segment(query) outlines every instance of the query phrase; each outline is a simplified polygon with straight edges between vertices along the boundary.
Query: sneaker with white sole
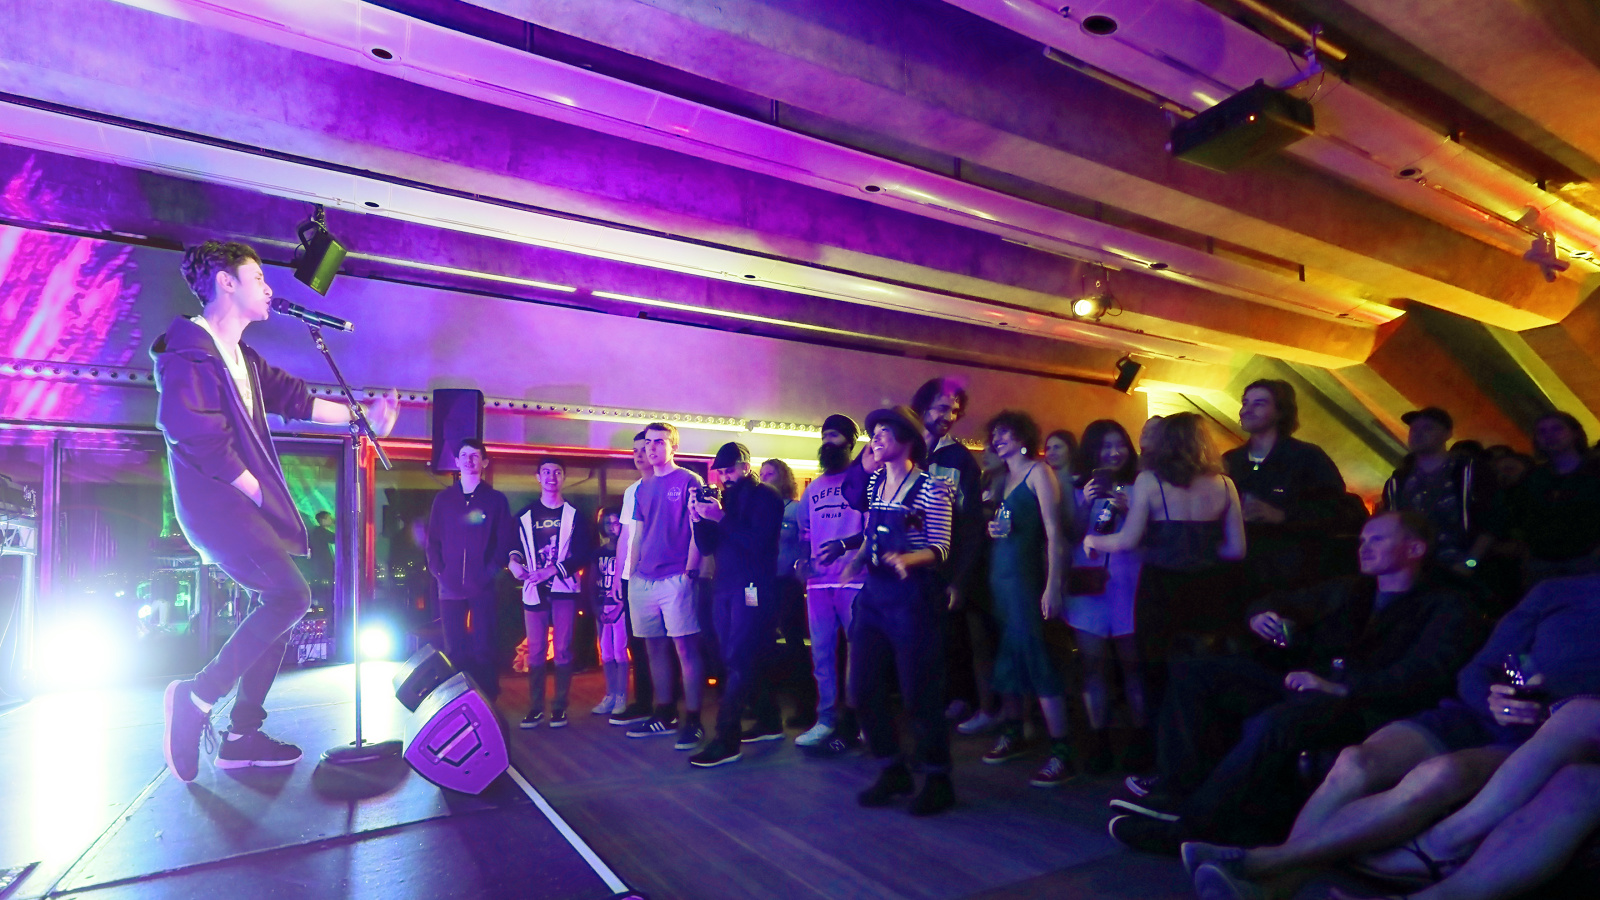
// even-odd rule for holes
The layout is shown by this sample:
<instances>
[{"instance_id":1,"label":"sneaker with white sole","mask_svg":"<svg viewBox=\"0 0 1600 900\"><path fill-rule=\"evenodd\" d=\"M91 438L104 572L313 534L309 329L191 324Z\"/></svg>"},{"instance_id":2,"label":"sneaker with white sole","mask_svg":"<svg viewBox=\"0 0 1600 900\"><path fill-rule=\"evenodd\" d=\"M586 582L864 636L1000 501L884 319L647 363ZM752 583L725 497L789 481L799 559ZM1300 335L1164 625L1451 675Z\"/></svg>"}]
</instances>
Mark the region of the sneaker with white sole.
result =
<instances>
[{"instance_id":1,"label":"sneaker with white sole","mask_svg":"<svg viewBox=\"0 0 1600 900\"><path fill-rule=\"evenodd\" d=\"M1001 723L1000 718L985 711L981 710L959 724L955 728L960 734L967 735L985 734L994 731Z\"/></svg>"},{"instance_id":2,"label":"sneaker with white sole","mask_svg":"<svg viewBox=\"0 0 1600 900\"><path fill-rule=\"evenodd\" d=\"M198 775L200 749L203 738L208 745L214 744L216 740L208 712L200 710L192 690L195 683L191 680L172 681L167 687L164 696L164 753L167 764L176 777L183 782L192 782Z\"/></svg>"},{"instance_id":3,"label":"sneaker with white sole","mask_svg":"<svg viewBox=\"0 0 1600 900\"><path fill-rule=\"evenodd\" d=\"M590 711L594 715L607 715L621 711L621 707L617 705L618 698L614 695L608 694Z\"/></svg>"},{"instance_id":4,"label":"sneaker with white sole","mask_svg":"<svg viewBox=\"0 0 1600 900\"><path fill-rule=\"evenodd\" d=\"M656 716L651 717L628 728L625 734L630 738L641 738L674 735L678 727L678 718L674 716L667 718Z\"/></svg>"},{"instance_id":5,"label":"sneaker with white sole","mask_svg":"<svg viewBox=\"0 0 1600 900\"><path fill-rule=\"evenodd\" d=\"M255 767L278 767L294 765L302 756L300 748L286 742L277 740L259 731L242 734L228 734L220 743L215 763L218 769L237 769Z\"/></svg>"},{"instance_id":6,"label":"sneaker with white sole","mask_svg":"<svg viewBox=\"0 0 1600 900\"><path fill-rule=\"evenodd\" d=\"M989 764L1000 764L1020 757L1027 754L1028 748L1019 734L1008 731L1002 731L994 747L982 756L982 761Z\"/></svg>"},{"instance_id":7,"label":"sneaker with white sole","mask_svg":"<svg viewBox=\"0 0 1600 900\"><path fill-rule=\"evenodd\" d=\"M812 747L826 742L833 734L835 728L820 721L796 738L795 745L801 747Z\"/></svg>"}]
</instances>

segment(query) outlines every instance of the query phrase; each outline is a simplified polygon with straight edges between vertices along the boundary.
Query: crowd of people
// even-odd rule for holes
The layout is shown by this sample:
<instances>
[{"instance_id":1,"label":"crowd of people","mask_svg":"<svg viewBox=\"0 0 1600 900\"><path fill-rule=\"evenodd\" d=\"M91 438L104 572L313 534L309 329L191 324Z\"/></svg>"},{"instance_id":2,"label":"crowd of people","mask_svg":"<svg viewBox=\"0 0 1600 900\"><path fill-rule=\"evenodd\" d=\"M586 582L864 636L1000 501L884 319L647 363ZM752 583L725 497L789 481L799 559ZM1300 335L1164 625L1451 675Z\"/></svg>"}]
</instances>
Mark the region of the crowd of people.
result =
<instances>
[{"instance_id":1,"label":"crowd of people","mask_svg":"<svg viewBox=\"0 0 1600 900\"><path fill-rule=\"evenodd\" d=\"M755 464L743 444L723 444L709 465L710 485L676 463L677 429L658 422L634 437L639 482L587 523L563 497L564 463L551 457L538 465L542 496L516 515L482 480L484 446L469 439L460 448L461 481L437 499L428 539L448 648L491 694L498 688L486 636L467 633L502 565L522 584L532 700L522 728L566 725L575 609L593 602L607 691L595 710L631 738L668 737L700 769L738 762L745 744L793 738L806 754L831 758L864 749L881 765L857 801L876 808L908 795L912 815L934 815L955 805L951 734L992 738L985 764L1038 757L1029 783L1044 789L1121 768L1127 793L1111 801L1110 835L1133 849L1181 856L1203 898L1289 897L1309 875L1338 862L1438 897L1506 897L1561 870L1600 818L1600 795L1569 792L1600 777L1600 479L1580 423L1560 412L1537 421L1535 457L1452 439L1452 417L1436 407L1404 415L1409 451L1370 512L1322 449L1299 439L1295 391L1286 381L1257 381L1243 392L1239 423L1248 440L1220 455L1198 414L1148 419L1137 437L1111 419L1045 434L1027 412L1002 410L986 423L981 455L950 436L971 400L958 382L934 378L904 405L820 423L819 475L802 487L781 459ZM811 671L796 714L786 722L774 694L785 655L809 636ZM710 739L701 712L711 672L721 688ZM903 748L891 703L896 693L911 725L912 747ZM547 712L546 656L552 638L555 685Z\"/></svg>"},{"instance_id":2,"label":"crowd of people","mask_svg":"<svg viewBox=\"0 0 1600 900\"><path fill-rule=\"evenodd\" d=\"M1219 457L1199 416L1187 412L1144 423L1137 440L1114 420L1044 435L1028 413L1003 410L984 427L984 461L950 435L971 404L961 385L939 377L902 405L820 423L819 475L802 489L778 459L754 466L745 446L728 442L710 463L711 485L675 462L679 436L671 424L649 424L632 442L640 479L594 523L563 496L564 462L539 462L540 497L517 515L484 478L491 461L481 441L457 447L460 480L435 497L425 542L449 656L493 698L501 688L492 640L496 582L507 569L522 586L531 700L522 728L566 726L577 609L593 602L607 694L594 710L633 738L669 737L701 769L737 762L744 744L787 739L772 683L808 630L812 665L795 743L811 755L842 756L864 745L879 767L858 803L881 808L908 794L911 814L934 815L955 805L950 733L993 736L986 764L1044 752L1030 783L1045 789L1119 766L1128 773L1107 827L1131 848L1180 856L1202 898L1290 897L1306 879L1335 864L1408 886L1418 898L1512 898L1564 872L1600 826L1600 475L1580 421L1553 411L1535 422L1535 456L1459 440L1445 409L1407 412L1408 451L1371 515L1323 450L1298 439L1296 395L1288 382L1256 381L1243 392L1239 423L1248 441ZM185 252L182 271L203 312L177 318L152 348L176 514L193 547L260 599L198 675L170 683L164 697L163 755L177 779L193 782L211 746L219 769L294 766L301 750L260 730L289 635L313 601L295 558L313 549L271 443L265 416L348 424L353 409L321 398L240 340L247 325L268 318L273 295L252 248L210 240ZM362 404L380 437L395 425L397 393ZM714 733L707 741L701 710L710 669L722 687ZM1130 729L1118 761L1109 736L1119 693ZM897 690L915 741L905 753L890 702ZM1070 684L1079 684L1088 736L1073 735ZM1054 639L1063 619L1079 663L1064 667ZM221 736L210 721L227 694L235 696Z\"/></svg>"}]
</instances>

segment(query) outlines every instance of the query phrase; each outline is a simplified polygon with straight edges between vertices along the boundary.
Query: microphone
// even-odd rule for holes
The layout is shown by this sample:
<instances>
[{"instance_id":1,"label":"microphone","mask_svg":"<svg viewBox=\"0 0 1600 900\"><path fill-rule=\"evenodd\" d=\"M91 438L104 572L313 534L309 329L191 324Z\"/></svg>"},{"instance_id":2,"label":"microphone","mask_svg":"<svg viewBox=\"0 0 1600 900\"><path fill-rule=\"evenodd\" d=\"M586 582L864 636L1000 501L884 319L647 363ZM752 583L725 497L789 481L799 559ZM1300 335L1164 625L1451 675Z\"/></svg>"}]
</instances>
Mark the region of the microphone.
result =
<instances>
[{"instance_id":1,"label":"microphone","mask_svg":"<svg viewBox=\"0 0 1600 900\"><path fill-rule=\"evenodd\" d=\"M352 323L325 313L305 308L280 297L274 297L271 302L271 308L278 312L301 320L311 325L347 332L353 332L354 327Z\"/></svg>"}]
</instances>

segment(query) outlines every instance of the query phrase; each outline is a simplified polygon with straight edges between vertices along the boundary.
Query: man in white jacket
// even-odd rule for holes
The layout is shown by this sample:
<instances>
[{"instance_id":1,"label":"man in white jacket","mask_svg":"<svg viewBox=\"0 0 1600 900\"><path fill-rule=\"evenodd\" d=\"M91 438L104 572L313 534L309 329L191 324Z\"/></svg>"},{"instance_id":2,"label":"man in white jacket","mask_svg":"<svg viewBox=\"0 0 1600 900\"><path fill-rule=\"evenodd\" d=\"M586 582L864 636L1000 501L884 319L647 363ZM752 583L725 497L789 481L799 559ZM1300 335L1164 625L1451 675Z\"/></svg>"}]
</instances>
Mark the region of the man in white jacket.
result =
<instances>
[{"instance_id":1,"label":"man in white jacket","mask_svg":"<svg viewBox=\"0 0 1600 900\"><path fill-rule=\"evenodd\" d=\"M521 549L510 554L509 569L522 583L522 599L528 642L528 661L531 709L520 724L523 729L536 728L545 717L545 678L551 628L554 633L555 687L548 721L551 728L565 727L572 668L572 642L576 612L581 594L581 569L591 563L594 552L594 537L590 517L581 515L562 495L566 470L559 458L541 458L537 472L542 494L516 516Z\"/></svg>"}]
</instances>

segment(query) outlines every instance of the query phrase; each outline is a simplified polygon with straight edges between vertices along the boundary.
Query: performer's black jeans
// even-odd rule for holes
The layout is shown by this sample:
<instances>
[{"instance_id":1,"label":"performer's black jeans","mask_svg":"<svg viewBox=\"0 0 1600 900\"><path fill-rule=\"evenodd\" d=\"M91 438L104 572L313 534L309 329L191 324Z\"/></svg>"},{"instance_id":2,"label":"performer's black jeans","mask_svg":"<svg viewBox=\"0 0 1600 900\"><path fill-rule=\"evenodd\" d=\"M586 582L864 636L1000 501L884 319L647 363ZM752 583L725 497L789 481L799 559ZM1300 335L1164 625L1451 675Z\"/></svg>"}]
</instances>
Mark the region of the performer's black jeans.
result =
<instances>
[{"instance_id":1,"label":"performer's black jeans","mask_svg":"<svg viewBox=\"0 0 1600 900\"><path fill-rule=\"evenodd\" d=\"M250 612L214 658L196 675L194 693L210 704L223 696L237 684L238 688L231 715L230 731L242 734L259 730L266 716L263 703L279 671L292 630L310 608L310 587L289 554L271 541L240 541L220 548L207 547L213 561L233 580L248 590L260 592L260 603Z\"/></svg>"}]
</instances>

